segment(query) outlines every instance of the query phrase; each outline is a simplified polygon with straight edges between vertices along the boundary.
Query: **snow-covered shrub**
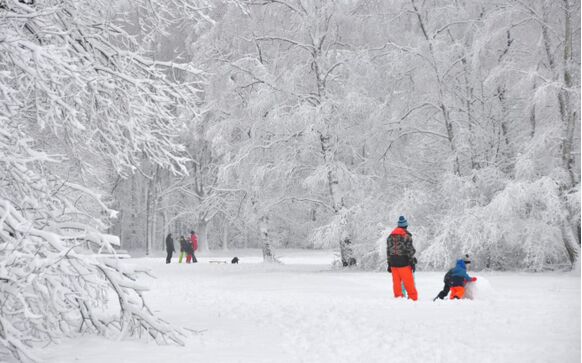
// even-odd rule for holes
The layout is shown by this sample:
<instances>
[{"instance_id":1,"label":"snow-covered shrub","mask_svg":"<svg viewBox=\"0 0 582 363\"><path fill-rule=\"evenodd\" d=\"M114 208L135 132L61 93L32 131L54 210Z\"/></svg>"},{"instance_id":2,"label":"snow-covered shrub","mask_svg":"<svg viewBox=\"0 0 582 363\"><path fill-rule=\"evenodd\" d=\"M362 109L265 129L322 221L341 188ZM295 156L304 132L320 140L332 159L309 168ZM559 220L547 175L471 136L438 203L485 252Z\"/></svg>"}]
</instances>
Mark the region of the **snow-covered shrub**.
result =
<instances>
[{"instance_id":1,"label":"snow-covered shrub","mask_svg":"<svg viewBox=\"0 0 582 363\"><path fill-rule=\"evenodd\" d=\"M421 261L430 267L443 268L447 266L456 258L465 253L472 254L475 268L508 269L524 269L538 271L557 265L568 265L568 255L563 238L563 229L568 223L568 213L564 209L564 202L561 197L558 183L550 177L543 177L530 181L508 181L504 189L498 192L489 203L472 205L465 205L452 209L443 217L440 230L435 234L432 244L422 252Z\"/></svg>"},{"instance_id":2,"label":"snow-covered shrub","mask_svg":"<svg viewBox=\"0 0 582 363\"><path fill-rule=\"evenodd\" d=\"M354 255L358 262L358 268L382 271L386 269L386 240L389 235L396 227L399 216L404 215L409 223L409 230L412 234L413 242L416 249L420 251L430 243L431 215L434 207L433 198L425 191L413 189L408 189L400 194L400 198L389 201L377 197L369 198L357 208L351 208L354 212L351 216L353 221L350 225L354 238ZM328 230L333 231L333 226Z\"/></svg>"},{"instance_id":3,"label":"snow-covered shrub","mask_svg":"<svg viewBox=\"0 0 582 363\"><path fill-rule=\"evenodd\" d=\"M410 189L403 194L403 199L390 203L376 197L369 197L364 202L344 211L348 221L347 227L349 231L352 244L353 255L356 259L358 268L368 270L386 270L386 240L391 231L395 228L399 215L405 215L410 225L410 230L413 235L414 244L418 251L429 243L427 230L429 232L425 219L430 208L426 193ZM333 216L329 223L315 228L309 239L315 248L328 248L337 246L337 242L340 238L340 228L341 220L340 216Z\"/></svg>"}]
</instances>

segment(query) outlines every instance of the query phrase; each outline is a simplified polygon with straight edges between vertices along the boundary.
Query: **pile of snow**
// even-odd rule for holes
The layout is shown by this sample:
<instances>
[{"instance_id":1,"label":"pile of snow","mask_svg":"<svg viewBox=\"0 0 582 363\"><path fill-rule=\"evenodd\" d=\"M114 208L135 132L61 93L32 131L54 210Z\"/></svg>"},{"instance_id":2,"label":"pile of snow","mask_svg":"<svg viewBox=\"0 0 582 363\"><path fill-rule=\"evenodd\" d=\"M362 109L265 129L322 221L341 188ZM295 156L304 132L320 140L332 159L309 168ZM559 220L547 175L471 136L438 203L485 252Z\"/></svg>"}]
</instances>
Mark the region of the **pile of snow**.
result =
<instances>
[{"instance_id":1,"label":"pile of snow","mask_svg":"<svg viewBox=\"0 0 582 363\"><path fill-rule=\"evenodd\" d=\"M476 282L468 283L465 289L465 297L469 299L476 300L490 300L494 297L495 293L494 289L490 283L486 278L479 276Z\"/></svg>"}]
</instances>

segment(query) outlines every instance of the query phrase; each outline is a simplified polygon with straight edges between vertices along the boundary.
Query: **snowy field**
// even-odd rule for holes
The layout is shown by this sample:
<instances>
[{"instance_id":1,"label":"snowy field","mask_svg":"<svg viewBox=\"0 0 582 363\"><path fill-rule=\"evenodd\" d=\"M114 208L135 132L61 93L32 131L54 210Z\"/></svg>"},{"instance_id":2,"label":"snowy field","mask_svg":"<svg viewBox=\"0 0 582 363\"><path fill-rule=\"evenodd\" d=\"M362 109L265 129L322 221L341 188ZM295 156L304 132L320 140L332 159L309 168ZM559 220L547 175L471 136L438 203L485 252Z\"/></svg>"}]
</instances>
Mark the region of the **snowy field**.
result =
<instances>
[{"instance_id":1,"label":"snowy field","mask_svg":"<svg viewBox=\"0 0 582 363\"><path fill-rule=\"evenodd\" d=\"M153 289L146 294L149 305L164 318L178 326L191 330L185 347L161 346L142 340L118 342L94 337L66 340L42 350L42 359L47 362L344 362L580 362L581 332L580 276L572 273L470 273L490 283L492 289L479 300L445 301L431 301L442 287L443 273L417 272L416 279L419 296L418 303L392 298L390 274L384 273L331 270L332 251L277 251L284 265L267 265L260 263L259 251L248 252L213 252L212 256L201 256L197 265L178 264L175 257L170 265L165 264L163 258L133 258L128 262L151 268L158 278L144 280ZM230 260L236 253L241 259L239 266L209 262Z\"/></svg>"}]
</instances>

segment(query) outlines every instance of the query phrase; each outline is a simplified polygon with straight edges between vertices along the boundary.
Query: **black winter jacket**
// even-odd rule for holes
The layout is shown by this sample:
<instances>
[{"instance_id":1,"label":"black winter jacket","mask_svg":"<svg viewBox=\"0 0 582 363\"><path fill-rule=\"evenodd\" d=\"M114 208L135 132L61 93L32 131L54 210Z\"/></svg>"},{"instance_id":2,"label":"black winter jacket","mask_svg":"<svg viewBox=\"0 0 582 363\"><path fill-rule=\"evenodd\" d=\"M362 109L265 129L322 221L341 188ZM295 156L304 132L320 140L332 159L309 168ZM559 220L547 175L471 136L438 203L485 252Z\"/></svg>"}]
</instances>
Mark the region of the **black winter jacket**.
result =
<instances>
[{"instance_id":1,"label":"black winter jacket","mask_svg":"<svg viewBox=\"0 0 582 363\"><path fill-rule=\"evenodd\" d=\"M175 250L172 237L171 238L171 234L168 234L166 238L166 250L169 252L174 252Z\"/></svg>"},{"instance_id":2,"label":"black winter jacket","mask_svg":"<svg viewBox=\"0 0 582 363\"><path fill-rule=\"evenodd\" d=\"M411 266L415 263L413 259L416 251L413 245L412 236L405 228L395 228L387 239L387 252L388 262L391 267L402 267Z\"/></svg>"}]
</instances>

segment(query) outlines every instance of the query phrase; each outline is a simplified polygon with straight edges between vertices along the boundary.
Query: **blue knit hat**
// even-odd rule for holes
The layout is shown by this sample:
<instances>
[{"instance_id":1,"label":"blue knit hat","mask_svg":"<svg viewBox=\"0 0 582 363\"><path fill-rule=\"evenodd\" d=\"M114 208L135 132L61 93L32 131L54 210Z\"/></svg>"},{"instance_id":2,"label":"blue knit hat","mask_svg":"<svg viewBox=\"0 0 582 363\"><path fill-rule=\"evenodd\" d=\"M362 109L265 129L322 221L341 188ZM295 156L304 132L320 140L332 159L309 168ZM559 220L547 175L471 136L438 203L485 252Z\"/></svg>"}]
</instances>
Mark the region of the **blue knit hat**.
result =
<instances>
[{"instance_id":1,"label":"blue knit hat","mask_svg":"<svg viewBox=\"0 0 582 363\"><path fill-rule=\"evenodd\" d=\"M400 227L404 228L408 226L408 223L404 216L400 216L398 222L398 227Z\"/></svg>"}]
</instances>

